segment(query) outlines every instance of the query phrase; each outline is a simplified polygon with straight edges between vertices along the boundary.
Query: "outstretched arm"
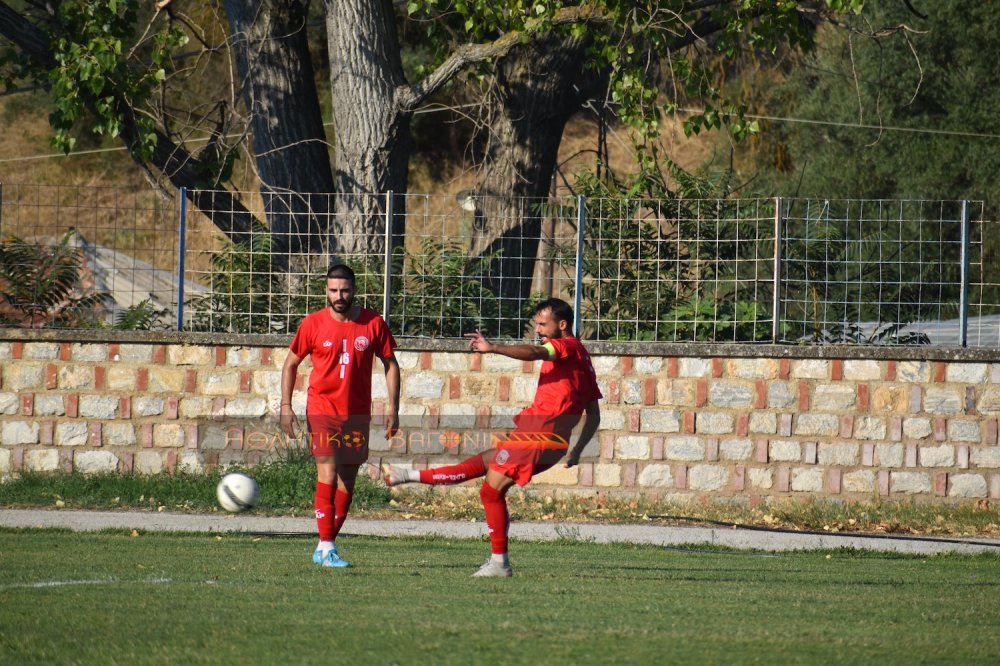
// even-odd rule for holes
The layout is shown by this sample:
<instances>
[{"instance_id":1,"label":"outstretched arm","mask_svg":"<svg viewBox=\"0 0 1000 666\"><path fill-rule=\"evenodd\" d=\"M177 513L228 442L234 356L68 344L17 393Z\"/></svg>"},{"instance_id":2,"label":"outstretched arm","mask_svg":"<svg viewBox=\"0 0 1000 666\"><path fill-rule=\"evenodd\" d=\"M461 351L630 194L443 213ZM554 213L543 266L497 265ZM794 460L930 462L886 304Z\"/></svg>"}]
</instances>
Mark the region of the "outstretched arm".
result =
<instances>
[{"instance_id":1,"label":"outstretched arm","mask_svg":"<svg viewBox=\"0 0 1000 666\"><path fill-rule=\"evenodd\" d=\"M580 435L576 444L570 453L564 467L570 468L580 463L579 459L584 449L589 443L598 429L601 420L599 404L597 400L593 400L585 407L585 420Z\"/></svg>"},{"instance_id":2,"label":"outstretched arm","mask_svg":"<svg viewBox=\"0 0 1000 666\"><path fill-rule=\"evenodd\" d=\"M470 348L481 353L497 353L515 359L524 361L545 360L552 358L549 349L542 345L520 344L498 344L490 341L478 331L471 333L466 333L465 337L470 339Z\"/></svg>"}]
</instances>

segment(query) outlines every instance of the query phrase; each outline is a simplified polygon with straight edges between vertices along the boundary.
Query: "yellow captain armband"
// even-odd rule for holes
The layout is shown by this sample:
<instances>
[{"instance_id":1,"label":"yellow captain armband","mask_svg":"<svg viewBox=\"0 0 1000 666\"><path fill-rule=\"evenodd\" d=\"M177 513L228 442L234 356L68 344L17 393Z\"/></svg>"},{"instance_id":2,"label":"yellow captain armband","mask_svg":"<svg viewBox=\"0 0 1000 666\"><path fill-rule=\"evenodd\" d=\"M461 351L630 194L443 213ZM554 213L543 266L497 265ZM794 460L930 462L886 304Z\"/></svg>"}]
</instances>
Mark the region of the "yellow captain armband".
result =
<instances>
[{"instance_id":1,"label":"yellow captain armband","mask_svg":"<svg viewBox=\"0 0 1000 666\"><path fill-rule=\"evenodd\" d=\"M550 341L541 346L543 346L546 350L548 354L548 359L554 359L556 356L556 351L554 346Z\"/></svg>"}]
</instances>

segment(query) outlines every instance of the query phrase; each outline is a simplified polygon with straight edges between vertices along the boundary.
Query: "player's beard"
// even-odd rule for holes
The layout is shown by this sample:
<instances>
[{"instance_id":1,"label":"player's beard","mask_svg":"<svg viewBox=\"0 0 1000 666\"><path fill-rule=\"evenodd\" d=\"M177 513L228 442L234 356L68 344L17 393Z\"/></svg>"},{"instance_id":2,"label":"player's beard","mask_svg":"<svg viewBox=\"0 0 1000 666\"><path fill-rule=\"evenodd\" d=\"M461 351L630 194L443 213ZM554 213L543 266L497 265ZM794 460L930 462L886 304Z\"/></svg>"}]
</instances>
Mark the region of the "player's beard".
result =
<instances>
[{"instance_id":1,"label":"player's beard","mask_svg":"<svg viewBox=\"0 0 1000 666\"><path fill-rule=\"evenodd\" d=\"M553 339L562 337L561 333L558 330L555 335L549 336L551 335L540 334L538 335L539 343L543 345L548 343Z\"/></svg>"},{"instance_id":2,"label":"player's beard","mask_svg":"<svg viewBox=\"0 0 1000 666\"><path fill-rule=\"evenodd\" d=\"M339 314L345 314L350 312L354 303L354 298L353 296L349 298L341 300L331 301L330 304L333 310Z\"/></svg>"}]
</instances>

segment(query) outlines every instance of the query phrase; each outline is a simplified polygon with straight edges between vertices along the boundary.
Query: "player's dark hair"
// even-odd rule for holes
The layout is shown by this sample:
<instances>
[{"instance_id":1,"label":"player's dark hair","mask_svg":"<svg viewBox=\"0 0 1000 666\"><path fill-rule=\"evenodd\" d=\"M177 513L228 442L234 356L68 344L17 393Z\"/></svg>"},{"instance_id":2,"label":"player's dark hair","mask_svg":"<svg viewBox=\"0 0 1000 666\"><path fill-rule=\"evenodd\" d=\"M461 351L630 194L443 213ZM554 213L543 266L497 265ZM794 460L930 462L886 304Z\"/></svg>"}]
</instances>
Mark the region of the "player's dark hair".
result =
<instances>
[{"instance_id":1,"label":"player's dark hair","mask_svg":"<svg viewBox=\"0 0 1000 666\"><path fill-rule=\"evenodd\" d=\"M545 310L550 310L554 319L558 321L567 321L570 325L569 329L572 334L572 325L574 321L574 312L571 306L564 300L557 298L550 298L538 302L535 307L535 315Z\"/></svg>"},{"instance_id":2,"label":"player's dark hair","mask_svg":"<svg viewBox=\"0 0 1000 666\"><path fill-rule=\"evenodd\" d=\"M329 268L326 277L328 279L345 279L351 282L352 286L354 286L356 282L355 273L350 267L344 264L335 264Z\"/></svg>"}]
</instances>

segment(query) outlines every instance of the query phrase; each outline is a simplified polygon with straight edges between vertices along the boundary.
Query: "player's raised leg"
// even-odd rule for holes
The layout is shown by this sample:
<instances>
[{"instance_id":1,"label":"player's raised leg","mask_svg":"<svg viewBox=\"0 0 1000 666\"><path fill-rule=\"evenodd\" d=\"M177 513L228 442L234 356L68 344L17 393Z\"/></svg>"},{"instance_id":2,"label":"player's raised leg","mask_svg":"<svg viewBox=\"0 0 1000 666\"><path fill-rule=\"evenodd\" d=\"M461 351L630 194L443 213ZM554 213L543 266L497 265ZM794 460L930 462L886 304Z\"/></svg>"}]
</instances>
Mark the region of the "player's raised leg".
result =
<instances>
[{"instance_id":1,"label":"player's raised leg","mask_svg":"<svg viewBox=\"0 0 1000 666\"><path fill-rule=\"evenodd\" d=\"M443 466L422 470L404 468L389 464L383 464L381 468L383 481L390 487L406 483L419 483L433 485L450 485L459 483L484 476L489 465L495 457L495 449L491 449L472 456L456 464Z\"/></svg>"}]
</instances>

